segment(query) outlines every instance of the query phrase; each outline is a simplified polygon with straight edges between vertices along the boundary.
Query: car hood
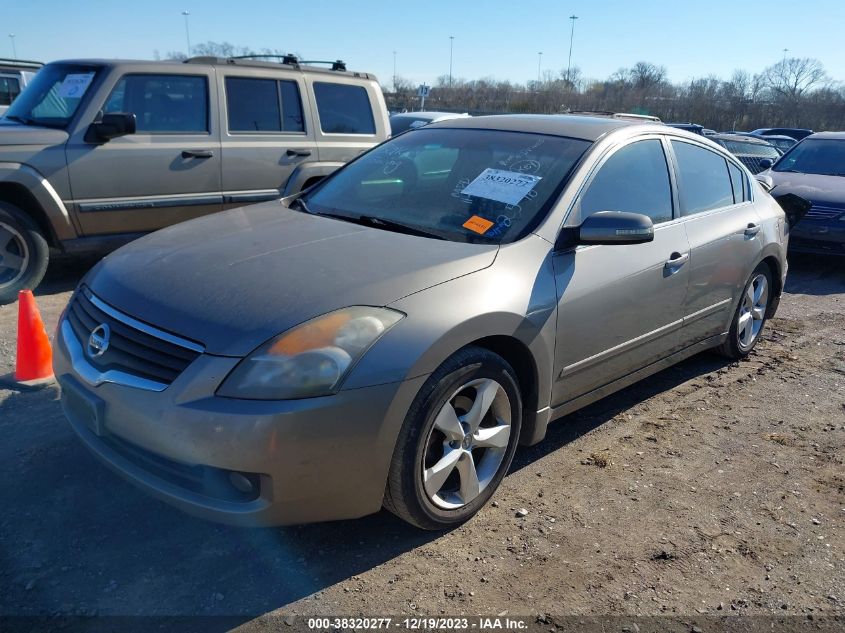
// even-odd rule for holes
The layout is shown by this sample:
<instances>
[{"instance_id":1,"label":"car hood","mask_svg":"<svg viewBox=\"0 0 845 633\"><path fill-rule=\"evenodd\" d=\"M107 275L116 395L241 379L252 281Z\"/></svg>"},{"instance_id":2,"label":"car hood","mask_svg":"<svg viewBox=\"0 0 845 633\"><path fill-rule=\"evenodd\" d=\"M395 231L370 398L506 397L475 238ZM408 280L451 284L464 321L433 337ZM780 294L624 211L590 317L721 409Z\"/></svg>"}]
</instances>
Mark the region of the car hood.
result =
<instances>
[{"instance_id":1,"label":"car hood","mask_svg":"<svg viewBox=\"0 0 845 633\"><path fill-rule=\"evenodd\" d=\"M68 135L64 130L42 127L25 125L4 118L0 118L0 151L7 146L35 146L44 147L64 144L68 139Z\"/></svg>"},{"instance_id":2,"label":"car hood","mask_svg":"<svg viewBox=\"0 0 845 633\"><path fill-rule=\"evenodd\" d=\"M845 177L824 175L783 172L768 170L764 174L771 177L774 187L771 193L776 196L788 193L793 193L813 203L828 206L845 208Z\"/></svg>"},{"instance_id":3,"label":"car hood","mask_svg":"<svg viewBox=\"0 0 845 633\"><path fill-rule=\"evenodd\" d=\"M458 243L396 233L289 210L277 201L220 213L174 226L142 238L110 254L90 272L83 282L104 301L137 319L203 344L209 354L244 356L269 339L309 319L349 305L383 306L408 295L492 265L499 247L492 245Z\"/></svg>"}]
</instances>

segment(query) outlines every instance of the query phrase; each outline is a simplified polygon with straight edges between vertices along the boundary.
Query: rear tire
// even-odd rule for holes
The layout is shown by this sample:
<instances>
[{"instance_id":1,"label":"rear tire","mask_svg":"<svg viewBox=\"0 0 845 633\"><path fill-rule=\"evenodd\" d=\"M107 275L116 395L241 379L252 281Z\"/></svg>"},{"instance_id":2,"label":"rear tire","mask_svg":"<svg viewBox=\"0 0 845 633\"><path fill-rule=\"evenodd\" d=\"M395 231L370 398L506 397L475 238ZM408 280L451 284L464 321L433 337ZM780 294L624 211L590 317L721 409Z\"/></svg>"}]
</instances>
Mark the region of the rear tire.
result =
<instances>
[{"instance_id":1,"label":"rear tire","mask_svg":"<svg viewBox=\"0 0 845 633\"><path fill-rule=\"evenodd\" d=\"M757 344L767 319L767 313L774 297L772 296L773 288L771 271L767 263L760 263L751 275L745 286L738 306L733 318L728 337L715 351L729 358L737 360L747 357Z\"/></svg>"},{"instance_id":2,"label":"rear tire","mask_svg":"<svg viewBox=\"0 0 845 633\"><path fill-rule=\"evenodd\" d=\"M0 202L0 305L15 301L20 290L36 288L43 278L49 262L49 245L34 220L16 206L5 202Z\"/></svg>"},{"instance_id":3,"label":"rear tire","mask_svg":"<svg viewBox=\"0 0 845 633\"><path fill-rule=\"evenodd\" d=\"M483 348L467 347L449 358L428 378L412 404L399 435L392 460L383 506L410 524L426 530L440 530L453 528L468 520L481 509L493 494L508 470L516 450L521 428L522 404L514 370L503 358Z\"/></svg>"}]
</instances>

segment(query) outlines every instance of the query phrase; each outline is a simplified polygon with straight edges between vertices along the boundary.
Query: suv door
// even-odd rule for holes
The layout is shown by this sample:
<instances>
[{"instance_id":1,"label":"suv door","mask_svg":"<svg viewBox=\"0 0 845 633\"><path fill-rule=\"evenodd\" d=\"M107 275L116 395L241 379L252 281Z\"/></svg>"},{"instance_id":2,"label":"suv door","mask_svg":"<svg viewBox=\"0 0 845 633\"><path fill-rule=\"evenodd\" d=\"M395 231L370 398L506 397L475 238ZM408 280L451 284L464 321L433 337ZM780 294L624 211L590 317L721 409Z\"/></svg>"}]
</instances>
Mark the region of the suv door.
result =
<instances>
[{"instance_id":1,"label":"suv door","mask_svg":"<svg viewBox=\"0 0 845 633\"><path fill-rule=\"evenodd\" d=\"M303 103L304 85L300 72L282 76L278 72L256 69L238 69L237 74L231 73L220 77L220 89L225 98L221 100L221 119L227 126L222 137L223 159L222 182L225 206L237 206L246 203L278 198L295 169L303 163L318 160L313 128L307 125Z\"/></svg>"},{"instance_id":2,"label":"suv door","mask_svg":"<svg viewBox=\"0 0 845 633\"><path fill-rule=\"evenodd\" d=\"M690 245L690 286L686 302L683 337L691 343L726 332L736 305L734 300L742 291L762 248L758 236L761 220L752 202L749 184L744 171L736 164L719 153L691 141L672 139L671 144L674 167L678 181L680 210Z\"/></svg>"},{"instance_id":3,"label":"suv door","mask_svg":"<svg viewBox=\"0 0 845 633\"><path fill-rule=\"evenodd\" d=\"M150 71L135 69L120 76L112 85L106 98L100 97L100 110L105 113L130 112L136 114L137 132L101 143L86 141L87 124L74 132L67 146L68 165L74 202L82 232L87 235L113 233L146 232L222 209L220 144L216 110L209 105L216 102L216 88L212 69L191 68L190 72L163 72L160 64L151 67Z\"/></svg>"},{"instance_id":4,"label":"suv door","mask_svg":"<svg viewBox=\"0 0 845 633\"><path fill-rule=\"evenodd\" d=\"M645 214L652 218L655 229L653 242L631 245L584 245L555 254L553 260L559 304L552 404L558 406L671 354L680 347L678 332L682 324L683 308L689 277L686 261L689 249L684 227L674 216L675 203L663 143L658 136L633 141L614 151L605 158L577 198L571 214L575 225L596 211L627 211Z\"/></svg>"}]
</instances>

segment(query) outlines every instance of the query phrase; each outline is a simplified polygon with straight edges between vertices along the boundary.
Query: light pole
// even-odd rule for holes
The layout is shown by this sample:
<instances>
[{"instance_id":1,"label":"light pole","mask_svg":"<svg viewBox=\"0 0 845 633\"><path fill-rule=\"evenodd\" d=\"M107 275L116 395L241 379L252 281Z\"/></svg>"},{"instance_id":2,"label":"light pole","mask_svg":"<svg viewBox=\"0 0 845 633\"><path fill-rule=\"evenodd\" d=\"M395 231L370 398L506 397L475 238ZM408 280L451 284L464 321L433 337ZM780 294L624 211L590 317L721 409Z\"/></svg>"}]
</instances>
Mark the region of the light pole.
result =
<instances>
[{"instance_id":1,"label":"light pole","mask_svg":"<svg viewBox=\"0 0 845 633\"><path fill-rule=\"evenodd\" d=\"M783 51L783 61L785 64L786 56L786 55L789 50L788 48L784 48Z\"/></svg>"},{"instance_id":2,"label":"light pole","mask_svg":"<svg viewBox=\"0 0 845 633\"><path fill-rule=\"evenodd\" d=\"M396 85L396 69L397 51L393 50L393 91L395 94L397 90Z\"/></svg>"},{"instance_id":3,"label":"light pole","mask_svg":"<svg viewBox=\"0 0 845 633\"><path fill-rule=\"evenodd\" d=\"M189 58L191 55L191 48L189 30L188 18L191 13L187 10L183 10L182 14L185 20L185 26L187 49L187 54Z\"/></svg>"},{"instance_id":4,"label":"light pole","mask_svg":"<svg viewBox=\"0 0 845 633\"><path fill-rule=\"evenodd\" d=\"M541 66L542 52L538 52L538 73L537 78L538 88L541 80Z\"/></svg>"},{"instance_id":5,"label":"light pole","mask_svg":"<svg viewBox=\"0 0 845 633\"><path fill-rule=\"evenodd\" d=\"M17 59L15 40L15 34L13 33L9 33L9 37L11 41L12 50L13 54L13 59Z\"/></svg>"},{"instance_id":6,"label":"light pole","mask_svg":"<svg viewBox=\"0 0 845 633\"><path fill-rule=\"evenodd\" d=\"M454 36L449 36L450 42L450 51L449 74L449 86L452 87L452 72L453 64L452 66L453 58L453 46Z\"/></svg>"},{"instance_id":7,"label":"light pole","mask_svg":"<svg viewBox=\"0 0 845 633\"><path fill-rule=\"evenodd\" d=\"M575 22L579 17L573 14L569 18L571 21L571 30L570 43L568 63L567 70L567 81L571 84L571 74L570 76L571 69L572 47L573 49L574 32Z\"/></svg>"}]
</instances>

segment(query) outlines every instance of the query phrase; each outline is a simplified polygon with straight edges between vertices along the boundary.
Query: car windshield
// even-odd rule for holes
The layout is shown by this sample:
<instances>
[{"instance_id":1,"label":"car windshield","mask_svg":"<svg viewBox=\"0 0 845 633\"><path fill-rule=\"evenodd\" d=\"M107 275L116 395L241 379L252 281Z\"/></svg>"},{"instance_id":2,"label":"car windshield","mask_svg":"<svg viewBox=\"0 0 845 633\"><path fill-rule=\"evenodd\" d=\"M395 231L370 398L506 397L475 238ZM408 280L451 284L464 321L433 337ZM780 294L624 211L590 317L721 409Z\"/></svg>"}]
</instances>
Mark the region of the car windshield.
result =
<instances>
[{"instance_id":1,"label":"car windshield","mask_svg":"<svg viewBox=\"0 0 845 633\"><path fill-rule=\"evenodd\" d=\"M778 172L796 172L810 174L845 176L845 140L831 139L811 139L794 146L772 169Z\"/></svg>"},{"instance_id":2,"label":"car windshield","mask_svg":"<svg viewBox=\"0 0 845 633\"><path fill-rule=\"evenodd\" d=\"M789 139L770 138L765 139L771 144L782 151L785 151L794 145L795 145L796 141Z\"/></svg>"},{"instance_id":3,"label":"car windshield","mask_svg":"<svg viewBox=\"0 0 845 633\"><path fill-rule=\"evenodd\" d=\"M67 64L49 64L40 70L33 80L14 102L6 113L6 118L30 125L63 128L68 125L97 74L99 67L91 65Z\"/></svg>"},{"instance_id":4,"label":"car windshield","mask_svg":"<svg viewBox=\"0 0 845 633\"><path fill-rule=\"evenodd\" d=\"M766 158L771 158L776 160L780 155L774 146L757 143L753 143L731 140L724 140L724 146L732 153L736 155L745 155Z\"/></svg>"},{"instance_id":5,"label":"car windshield","mask_svg":"<svg viewBox=\"0 0 845 633\"><path fill-rule=\"evenodd\" d=\"M304 201L309 212L336 216L396 230L398 226L451 241L500 243L516 241L529 232L543 219L563 188L573 167L591 143L587 141L546 135L491 130L422 128L402 135L381 145L325 180Z\"/></svg>"}]
</instances>

